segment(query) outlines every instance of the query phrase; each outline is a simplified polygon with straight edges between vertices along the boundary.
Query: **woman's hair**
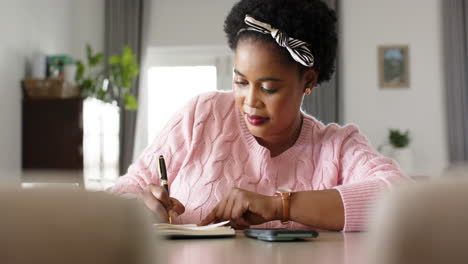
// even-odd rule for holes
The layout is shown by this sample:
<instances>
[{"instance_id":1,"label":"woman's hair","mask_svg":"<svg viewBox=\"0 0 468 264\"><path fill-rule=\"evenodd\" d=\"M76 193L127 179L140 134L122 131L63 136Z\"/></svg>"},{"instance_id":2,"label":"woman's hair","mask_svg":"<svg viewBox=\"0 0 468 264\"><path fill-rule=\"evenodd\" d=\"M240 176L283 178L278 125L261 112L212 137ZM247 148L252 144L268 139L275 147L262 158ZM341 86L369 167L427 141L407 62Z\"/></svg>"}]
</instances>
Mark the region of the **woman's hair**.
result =
<instances>
[{"instance_id":1,"label":"woman's hair","mask_svg":"<svg viewBox=\"0 0 468 264\"><path fill-rule=\"evenodd\" d=\"M318 77L317 84L330 79L333 73L337 47L336 18L335 11L331 10L327 5L319 0L241 0L235 4L226 18L224 24L224 30L227 36L229 45L232 50L235 50L240 39L250 39L266 41L276 43L272 36L248 30L239 31L247 27L244 21L247 14L262 22L267 23L285 33L290 37L303 41L309 44L309 48L314 56L314 63L313 68L318 72ZM288 60L297 64L303 69L308 69L294 61L285 48L281 48L281 56L285 56Z\"/></svg>"}]
</instances>

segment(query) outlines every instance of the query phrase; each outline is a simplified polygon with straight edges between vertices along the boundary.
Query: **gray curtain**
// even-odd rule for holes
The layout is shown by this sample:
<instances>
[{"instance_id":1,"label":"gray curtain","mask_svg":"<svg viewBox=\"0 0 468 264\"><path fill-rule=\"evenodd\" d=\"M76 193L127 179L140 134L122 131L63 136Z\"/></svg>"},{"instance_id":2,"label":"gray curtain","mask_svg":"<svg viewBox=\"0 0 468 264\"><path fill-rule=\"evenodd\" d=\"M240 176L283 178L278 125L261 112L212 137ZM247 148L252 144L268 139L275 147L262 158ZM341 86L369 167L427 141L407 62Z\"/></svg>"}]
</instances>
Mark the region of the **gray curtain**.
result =
<instances>
[{"instance_id":1,"label":"gray curtain","mask_svg":"<svg viewBox=\"0 0 468 264\"><path fill-rule=\"evenodd\" d=\"M112 54L121 53L124 46L127 45L132 48L137 58L139 64L141 65L141 50L144 0L105 0L105 48L104 52L106 61ZM126 111L122 105L120 111L120 129L119 133L120 143L119 148L120 152L119 165L119 171L121 175L125 173L132 161L137 112L135 111ZM138 81L134 82L132 89L135 95L138 96Z\"/></svg>"},{"instance_id":2,"label":"gray curtain","mask_svg":"<svg viewBox=\"0 0 468 264\"><path fill-rule=\"evenodd\" d=\"M468 0L452 0L448 1L442 1L443 19L444 49L446 82L447 130L449 148L449 158L452 163L468 161Z\"/></svg>"},{"instance_id":3,"label":"gray curtain","mask_svg":"<svg viewBox=\"0 0 468 264\"><path fill-rule=\"evenodd\" d=\"M339 93L337 77L338 79L338 73L335 71L330 81L321 84L321 85L314 88L309 96L305 96L303 101L302 108L305 112L313 116L325 124L331 123L333 122L338 123L339 119ZM328 6L338 12L338 0L323 0Z\"/></svg>"}]
</instances>

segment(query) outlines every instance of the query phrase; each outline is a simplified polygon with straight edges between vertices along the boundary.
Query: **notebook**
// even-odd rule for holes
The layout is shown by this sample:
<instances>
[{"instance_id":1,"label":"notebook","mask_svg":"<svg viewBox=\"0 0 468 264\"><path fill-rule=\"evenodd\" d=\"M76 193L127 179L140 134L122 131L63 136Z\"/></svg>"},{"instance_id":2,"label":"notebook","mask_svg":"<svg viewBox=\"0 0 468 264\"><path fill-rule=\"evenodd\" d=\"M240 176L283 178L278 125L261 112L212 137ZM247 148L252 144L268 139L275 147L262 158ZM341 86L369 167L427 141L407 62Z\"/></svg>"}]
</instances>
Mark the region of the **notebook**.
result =
<instances>
[{"instance_id":1,"label":"notebook","mask_svg":"<svg viewBox=\"0 0 468 264\"><path fill-rule=\"evenodd\" d=\"M218 223L204 226L198 226L194 224L177 225L164 223L158 224L154 224L154 228L157 233L163 236L170 238L176 238L215 237L230 237L235 236L235 230L229 226L223 226L230 221L226 221Z\"/></svg>"}]
</instances>

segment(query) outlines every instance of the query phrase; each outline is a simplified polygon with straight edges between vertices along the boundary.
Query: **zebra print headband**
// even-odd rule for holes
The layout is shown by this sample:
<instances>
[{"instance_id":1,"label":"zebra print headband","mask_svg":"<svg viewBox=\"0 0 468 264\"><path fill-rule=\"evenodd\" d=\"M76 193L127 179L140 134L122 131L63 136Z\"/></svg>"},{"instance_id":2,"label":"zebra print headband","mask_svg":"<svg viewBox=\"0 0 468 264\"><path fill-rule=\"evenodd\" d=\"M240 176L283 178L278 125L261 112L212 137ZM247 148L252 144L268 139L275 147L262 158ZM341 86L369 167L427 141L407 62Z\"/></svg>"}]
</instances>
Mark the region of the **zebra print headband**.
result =
<instances>
[{"instance_id":1,"label":"zebra print headband","mask_svg":"<svg viewBox=\"0 0 468 264\"><path fill-rule=\"evenodd\" d=\"M312 53L308 47L307 43L297 39L292 38L287 36L287 34L273 27L269 24L259 21L255 19L249 15L246 15L244 21L249 27L241 29L238 33L247 30L259 32L265 34L270 34L280 46L286 48L293 58L296 61L307 67L312 67L314 64L314 57Z\"/></svg>"}]
</instances>

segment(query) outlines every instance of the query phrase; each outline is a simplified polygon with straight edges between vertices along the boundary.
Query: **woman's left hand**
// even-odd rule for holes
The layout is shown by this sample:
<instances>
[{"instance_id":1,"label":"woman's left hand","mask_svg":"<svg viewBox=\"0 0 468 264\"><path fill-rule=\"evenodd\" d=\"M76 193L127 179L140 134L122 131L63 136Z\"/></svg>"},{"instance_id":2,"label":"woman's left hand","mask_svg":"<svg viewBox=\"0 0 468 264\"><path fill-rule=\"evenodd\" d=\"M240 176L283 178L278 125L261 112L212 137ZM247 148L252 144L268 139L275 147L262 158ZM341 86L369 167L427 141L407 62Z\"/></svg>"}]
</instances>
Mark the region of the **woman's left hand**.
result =
<instances>
[{"instance_id":1,"label":"woman's left hand","mask_svg":"<svg viewBox=\"0 0 468 264\"><path fill-rule=\"evenodd\" d=\"M278 216L282 206L280 197L267 196L252 192L237 188L233 188L227 196L225 196L223 200L217 204L213 210L198 224L201 225L206 225L215 222L230 220L230 225L237 229L242 229L247 228L251 225L258 225L270 221L279 219Z\"/></svg>"}]
</instances>

